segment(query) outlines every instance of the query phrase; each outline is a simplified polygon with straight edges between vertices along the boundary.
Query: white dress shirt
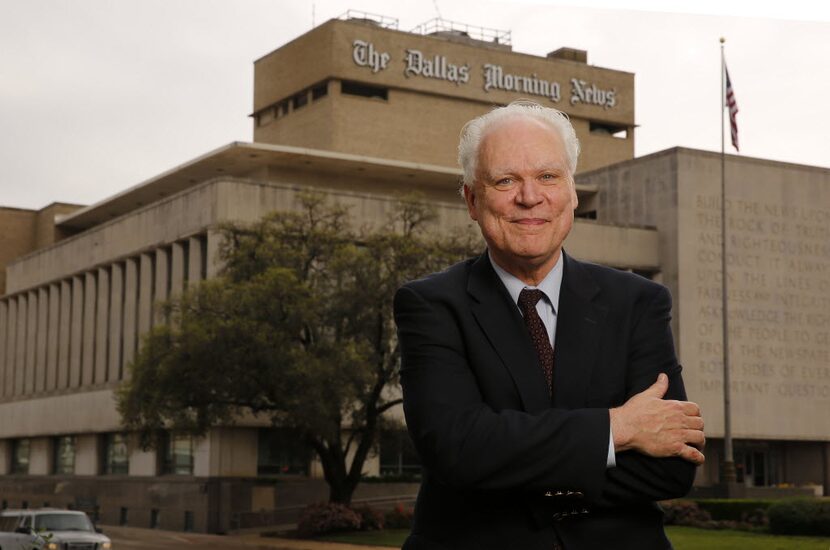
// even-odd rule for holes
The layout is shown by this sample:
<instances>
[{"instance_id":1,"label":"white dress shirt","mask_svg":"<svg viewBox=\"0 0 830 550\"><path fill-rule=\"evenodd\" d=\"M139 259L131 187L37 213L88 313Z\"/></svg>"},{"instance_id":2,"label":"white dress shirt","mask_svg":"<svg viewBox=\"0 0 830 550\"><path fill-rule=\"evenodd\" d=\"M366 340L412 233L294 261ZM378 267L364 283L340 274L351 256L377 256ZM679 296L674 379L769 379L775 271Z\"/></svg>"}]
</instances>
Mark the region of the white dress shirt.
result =
<instances>
[{"instance_id":1,"label":"white dress shirt","mask_svg":"<svg viewBox=\"0 0 830 550\"><path fill-rule=\"evenodd\" d=\"M539 300L536 305L537 311L547 331L552 346L555 350L555 341L557 317L561 285L563 277L563 254L560 253L558 261L538 286L531 286L526 284L518 278L508 272L496 263L488 251L488 257L495 271L507 290L521 315L521 310L518 306L519 295L523 289L537 289L543 291L544 299ZM613 437L609 424L609 442L607 460L607 467L610 468L616 465Z\"/></svg>"}]
</instances>

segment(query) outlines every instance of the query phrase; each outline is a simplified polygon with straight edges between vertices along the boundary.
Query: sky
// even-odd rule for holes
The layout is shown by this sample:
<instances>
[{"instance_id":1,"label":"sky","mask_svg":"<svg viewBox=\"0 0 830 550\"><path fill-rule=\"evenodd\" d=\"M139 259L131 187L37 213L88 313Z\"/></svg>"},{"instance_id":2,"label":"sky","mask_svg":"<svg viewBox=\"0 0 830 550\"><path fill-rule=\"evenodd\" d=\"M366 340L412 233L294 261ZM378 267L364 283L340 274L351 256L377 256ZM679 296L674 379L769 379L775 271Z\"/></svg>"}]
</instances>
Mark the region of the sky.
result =
<instances>
[{"instance_id":1,"label":"sky","mask_svg":"<svg viewBox=\"0 0 830 550\"><path fill-rule=\"evenodd\" d=\"M635 147L637 157L674 146L720 151L720 36L726 37L726 57L739 108L738 121L742 155L830 167L830 2L807 0L770 1L706 0L581 1L379 0L0 0L0 206L40 209L53 202L91 204L232 141L252 141L253 61L328 19L352 9L398 18L400 30L409 30L434 17L512 31L513 51L541 55L563 46L587 50L589 64L635 73L636 114Z\"/></svg>"}]
</instances>

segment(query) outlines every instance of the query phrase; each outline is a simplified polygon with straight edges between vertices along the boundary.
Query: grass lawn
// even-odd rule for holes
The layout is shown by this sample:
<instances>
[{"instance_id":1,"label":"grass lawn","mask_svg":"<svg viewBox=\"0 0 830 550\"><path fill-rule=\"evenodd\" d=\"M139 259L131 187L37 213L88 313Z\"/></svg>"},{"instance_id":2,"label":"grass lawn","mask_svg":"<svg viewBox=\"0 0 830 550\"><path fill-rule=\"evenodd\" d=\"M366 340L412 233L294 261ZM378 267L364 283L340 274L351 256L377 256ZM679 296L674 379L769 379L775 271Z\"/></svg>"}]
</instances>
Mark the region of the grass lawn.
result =
<instances>
[{"instance_id":1,"label":"grass lawn","mask_svg":"<svg viewBox=\"0 0 830 550\"><path fill-rule=\"evenodd\" d=\"M770 535L731 530L709 530L678 526L670 526L665 529L676 550L695 550L699 549L714 550L826 550L830 549L830 538Z\"/></svg>"},{"instance_id":2,"label":"grass lawn","mask_svg":"<svg viewBox=\"0 0 830 550\"><path fill-rule=\"evenodd\" d=\"M667 528L667 534L677 550L830 550L830 538L820 537L801 537L779 536L728 530L709 530L686 527L671 526ZM408 534L408 530L388 530L377 532L367 532L345 533L321 537L320 540L368 545L400 547Z\"/></svg>"}]
</instances>

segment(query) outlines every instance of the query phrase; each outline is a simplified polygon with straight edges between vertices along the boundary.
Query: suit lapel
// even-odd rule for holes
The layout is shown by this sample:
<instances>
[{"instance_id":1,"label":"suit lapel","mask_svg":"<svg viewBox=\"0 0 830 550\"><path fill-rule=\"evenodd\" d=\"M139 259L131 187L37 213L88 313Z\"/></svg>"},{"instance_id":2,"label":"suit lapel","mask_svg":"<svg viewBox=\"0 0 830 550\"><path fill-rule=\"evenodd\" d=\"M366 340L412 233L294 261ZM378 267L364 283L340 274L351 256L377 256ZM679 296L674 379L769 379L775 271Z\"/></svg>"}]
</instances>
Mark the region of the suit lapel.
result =
<instances>
[{"instance_id":1,"label":"suit lapel","mask_svg":"<svg viewBox=\"0 0 830 550\"><path fill-rule=\"evenodd\" d=\"M580 263L565 254L563 279L560 296L554 352L553 406L568 409L584 407L589 383L596 360L602 324L607 313L607 309L595 303L593 299L599 292L599 287Z\"/></svg>"},{"instance_id":2,"label":"suit lapel","mask_svg":"<svg viewBox=\"0 0 830 550\"><path fill-rule=\"evenodd\" d=\"M501 360L511 374L526 412L535 413L551 407L545 380L530 338L520 313L492 266L486 252L471 265L467 291L471 297L471 308L473 315Z\"/></svg>"}]
</instances>

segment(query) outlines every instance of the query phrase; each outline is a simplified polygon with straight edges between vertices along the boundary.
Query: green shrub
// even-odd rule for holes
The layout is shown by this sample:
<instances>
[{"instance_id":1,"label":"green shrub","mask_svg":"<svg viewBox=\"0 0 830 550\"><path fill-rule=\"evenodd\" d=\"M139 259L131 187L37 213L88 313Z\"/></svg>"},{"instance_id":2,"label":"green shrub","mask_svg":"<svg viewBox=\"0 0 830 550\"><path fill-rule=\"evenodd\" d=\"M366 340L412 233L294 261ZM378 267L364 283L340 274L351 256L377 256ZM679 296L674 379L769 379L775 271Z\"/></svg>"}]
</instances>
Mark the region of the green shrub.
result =
<instances>
[{"instance_id":1,"label":"green shrub","mask_svg":"<svg viewBox=\"0 0 830 550\"><path fill-rule=\"evenodd\" d=\"M361 520L360 527L360 531L366 531L383 530L385 526L385 517L383 513L367 505L352 508L359 515Z\"/></svg>"},{"instance_id":2,"label":"green shrub","mask_svg":"<svg viewBox=\"0 0 830 550\"><path fill-rule=\"evenodd\" d=\"M344 531L354 531L359 529L361 525L361 516L346 505L333 503L317 503L304 508L298 523L298 531L301 536L311 537L328 533Z\"/></svg>"},{"instance_id":3,"label":"green shrub","mask_svg":"<svg viewBox=\"0 0 830 550\"><path fill-rule=\"evenodd\" d=\"M387 529L411 529L414 512L412 508L406 507L399 503L395 506L396 507L385 514L385 525Z\"/></svg>"},{"instance_id":4,"label":"green shrub","mask_svg":"<svg viewBox=\"0 0 830 550\"><path fill-rule=\"evenodd\" d=\"M769 507L768 511L770 531L775 534L812 535L830 536L830 500L806 499L795 499L777 502Z\"/></svg>"},{"instance_id":5,"label":"green shrub","mask_svg":"<svg viewBox=\"0 0 830 550\"><path fill-rule=\"evenodd\" d=\"M758 510L766 511L771 505L779 501L775 500L747 499L694 499L700 508L708 512L714 520L743 521L745 517L757 515Z\"/></svg>"},{"instance_id":6,"label":"green shrub","mask_svg":"<svg viewBox=\"0 0 830 550\"><path fill-rule=\"evenodd\" d=\"M682 525L687 526L702 527L704 523L709 522L711 518L708 512L700 509L697 503L689 500L674 500L661 502L660 505L664 513L664 523L667 525Z\"/></svg>"}]
</instances>

